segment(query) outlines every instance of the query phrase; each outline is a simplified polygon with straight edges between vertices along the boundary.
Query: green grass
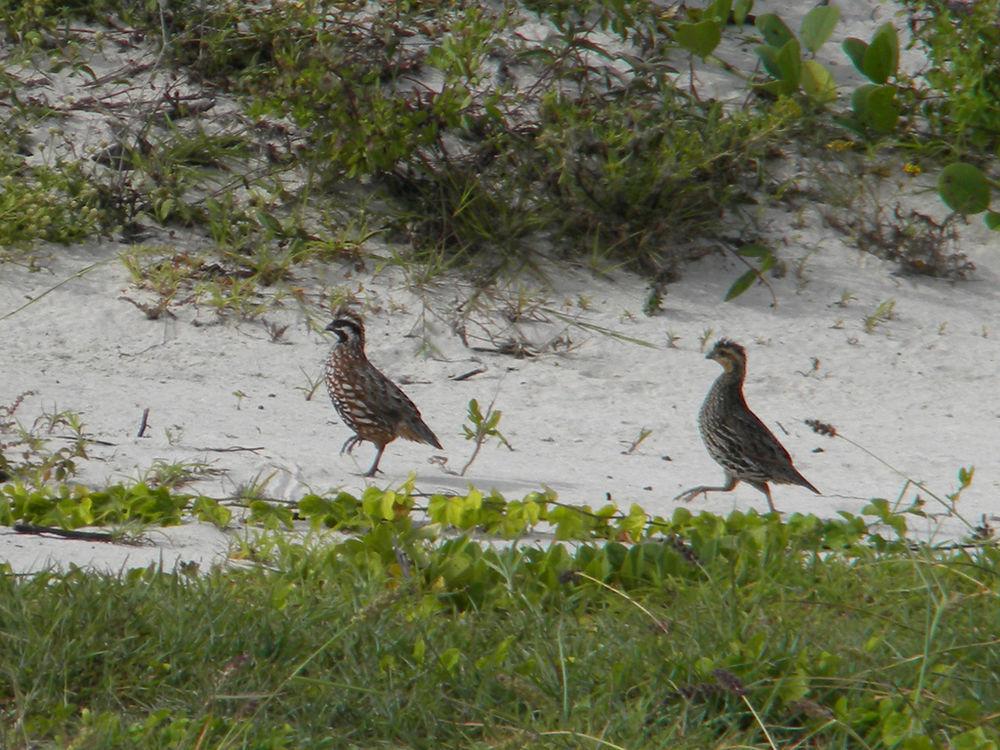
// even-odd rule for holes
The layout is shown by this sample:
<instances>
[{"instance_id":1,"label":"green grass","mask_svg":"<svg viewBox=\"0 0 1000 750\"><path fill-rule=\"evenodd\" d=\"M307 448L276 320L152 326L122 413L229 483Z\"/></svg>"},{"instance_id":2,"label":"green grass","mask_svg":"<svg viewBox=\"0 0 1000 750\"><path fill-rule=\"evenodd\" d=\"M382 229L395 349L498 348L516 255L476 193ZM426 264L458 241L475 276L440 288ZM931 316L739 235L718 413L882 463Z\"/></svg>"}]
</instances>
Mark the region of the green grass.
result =
<instances>
[{"instance_id":1,"label":"green grass","mask_svg":"<svg viewBox=\"0 0 1000 750\"><path fill-rule=\"evenodd\" d=\"M77 570L26 577L3 575L0 596L0 744L6 747L142 748L601 747L650 748L804 747L817 748L996 748L999 697L1000 551L989 545L936 549L880 534L857 517L838 521L735 513L727 518L679 511L635 545L594 539L574 544L487 546L464 537L433 541L433 528L412 527L404 513L345 539L316 534L301 545L273 533L246 540L233 553L261 566L174 574L151 569L104 576Z\"/></svg>"}]
</instances>

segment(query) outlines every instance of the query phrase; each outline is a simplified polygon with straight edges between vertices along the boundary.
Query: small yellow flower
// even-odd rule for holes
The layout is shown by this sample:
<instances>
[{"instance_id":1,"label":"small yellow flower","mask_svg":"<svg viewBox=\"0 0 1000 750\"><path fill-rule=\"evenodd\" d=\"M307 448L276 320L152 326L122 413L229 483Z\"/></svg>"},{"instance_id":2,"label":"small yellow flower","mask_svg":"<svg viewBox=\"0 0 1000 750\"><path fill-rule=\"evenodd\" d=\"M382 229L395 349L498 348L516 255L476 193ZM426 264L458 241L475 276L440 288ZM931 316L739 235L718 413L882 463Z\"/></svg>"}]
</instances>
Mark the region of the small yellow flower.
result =
<instances>
[{"instance_id":1,"label":"small yellow flower","mask_svg":"<svg viewBox=\"0 0 1000 750\"><path fill-rule=\"evenodd\" d=\"M906 162L903 167L903 171L907 174L912 176L916 176L922 174L922 170L920 166L912 162Z\"/></svg>"}]
</instances>

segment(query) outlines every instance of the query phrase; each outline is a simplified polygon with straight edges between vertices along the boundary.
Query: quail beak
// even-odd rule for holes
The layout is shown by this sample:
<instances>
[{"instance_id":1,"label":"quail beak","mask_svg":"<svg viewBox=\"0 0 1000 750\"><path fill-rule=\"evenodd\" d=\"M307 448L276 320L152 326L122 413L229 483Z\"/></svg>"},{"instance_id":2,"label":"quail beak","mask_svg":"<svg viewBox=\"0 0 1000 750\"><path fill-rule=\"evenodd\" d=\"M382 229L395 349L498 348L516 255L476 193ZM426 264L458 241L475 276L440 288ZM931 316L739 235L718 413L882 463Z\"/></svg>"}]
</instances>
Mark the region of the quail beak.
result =
<instances>
[{"instance_id":1,"label":"quail beak","mask_svg":"<svg viewBox=\"0 0 1000 750\"><path fill-rule=\"evenodd\" d=\"M331 322L331 323L327 325L324 329L324 331L331 332L335 331L335 322Z\"/></svg>"}]
</instances>

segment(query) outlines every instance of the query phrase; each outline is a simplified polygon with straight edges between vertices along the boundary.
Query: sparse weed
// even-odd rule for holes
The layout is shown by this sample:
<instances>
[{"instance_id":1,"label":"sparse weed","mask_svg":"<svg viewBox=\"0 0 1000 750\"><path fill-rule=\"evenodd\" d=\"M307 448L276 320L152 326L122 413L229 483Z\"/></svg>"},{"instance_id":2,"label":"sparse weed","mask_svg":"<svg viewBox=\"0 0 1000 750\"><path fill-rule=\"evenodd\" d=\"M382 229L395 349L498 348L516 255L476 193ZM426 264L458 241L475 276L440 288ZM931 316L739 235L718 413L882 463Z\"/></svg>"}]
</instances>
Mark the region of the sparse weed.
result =
<instances>
[{"instance_id":1,"label":"sparse weed","mask_svg":"<svg viewBox=\"0 0 1000 750\"><path fill-rule=\"evenodd\" d=\"M651 317L662 311L665 294L665 284L657 282L650 285L643 303L643 312L647 317Z\"/></svg>"},{"instance_id":2,"label":"sparse weed","mask_svg":"<svg viewBox=\"0 0 1000 750\"><path fill-rule=\"evenodd\" d=\"M699 344L699 350L703 354L714 333L714 328L707 328L702 331L698 338Z\"/></svg>"},{"instance_id":3,"label":"sparse weed","mask_svg":"<svg viewBox=\"0 0 1000 750\"><path fill-rule=\"evenodd\" d=\"M839 299L834 303L839 307L846 308L849 303L858 299L850 290L843 290Z\"/></svg>"},{"instance_id":4,"label":"sparse weed","mask_svg":"<svg viewBox=\"0 0 1000 750\"><path fill-rule=\"evenodd\" d=\"M874 332L879 325L883 324L887 321L894 319L896 302L893 298L880 303L872 313L864 318L864 328L865 332L870 334Z\"/></svg>"},{"instance_id":5,"label":"sparse weed","mask_svg":"<svg viewBox=\"0 0 1000 750\"><path fill-rule=\"evenodd\" d=\"M928 215L912 209L905 209L897 202L891 210L880 202L868 180L840 175L836 181L846 186L845 178L861 188L848 202L849 211L824 210L824 217L830 225L851 236L861 250L897 263L907 273L954 279L966 279L974 274L976 266L961 249L957 231L962 218L956 213L940 223Z\"/></svg>"},{"instance_id":6,"label":"sparse weed","mask_svg":"<svg viewBox=\"0 0 1000 750\"><path fill-rule=\"evenodd\" d=\"M299 368L306 382L306 386L294 386L295 390L303 391L306 401L311 401L317 390L324 382L324 375L320 373L314 376L300 366Z\"/></svg>"},{"instance_id":7,"label":"sparse weed","mask_svg":"<svg viewBox=\"0 0 1000 750\"><path fill-rule=\"evenodd\" d=\"M208 477L222 476L225 472L203 461L182 461L170 462L163 459L156 459L150 467L140 472L138 478L139 482L152 487L164 487L171 490L175 490Z\"/></svg>"},{"instance_id":8,"label":"sparse weed","mask_svg":"<svg viewBox=\"0 0 1000 750\"><path fill-rule=\"evenodd\" d=\"M634 87L621 94L631 103L600 95L601 106L594 100L577 100L553 95L544 101L543 117L546 127L539 137L554 194L550 198L556 214L563 217L562 233L573 243L589 246L596 242L605 255L625 259L634 267L656 273L684 258L685 246L676 240L683 235L711 234L718 229L718 215L749 190L756 174L752 167L770 140L778 137L791 120L791 111L776 106L770 114L726 113L718 104L702 105L669 88L646 92L636 105ZM664 244L674 249L665 252Z\"/></svg>"},{"instance_id":9,"label":"sparse weed","mask_svg":"<svg viewBox=\"0 0 1000 750\"><path fill-rule=\"evenodd\" d=\"M28 428L12 417L22 402L31 392L22 393L10 406L0 408L0 430L13 433L13 438L0 444L0 456L7 452L7 458L0 458L0 469L6 476L16 478L33 486L39 486L50 481L65 482L77 475L79 459L89 459L88 447L92 441L79 414L70 410L43 411ZM57 448L50 447L54 441L69 443Z\"/></svg>"},{"instance_id":10,"label":"sparse weed","mask_svg":"<svg viewBox=\"0 0 1000 750\"><path fill-rule=\"evenodd\" d=\"M462 426L466 439L474 442L474 449L468 460L458 474L463 477L477 457L482 447L488 438L494 438L502 445L512 452L514 449L506 438L499 430L499 423L502 416L502 411L494 409L495 400L491 402L484 414L481 410L477 399L470 399L468 406L468 424Z\"/></svg>"},{"instance_id":11,"label":"sparse weed","mask_svg":"<svg viewBox=\"0 0 1000 750\"><path fill-rule=\"evenodd\" d=\"M621 452L625 455L630 455L635 452L644 441L653 434L653 430L643 427L640 430L636 438L630 441L625 441L627 447Z\"/></svg>"},{"instance_id":12,"label":"sparse weed","mask_svg":"<svg viewBox=\"0 0 1000 750\"><path fill-rule=\"evenodd\" d=\"M837 94L829 70L812 58L838 24L834 6L813 8L795 33L774 13L758 14L759 54L768 78L742 108L725 107L672 84L670 52L677 47L718 61L716 44L751 8L746 2L666 13L652 3L473 6L401 4L371 13L349 4L278 3L251 8L183 2L167 13L153 3L116 8L120 22L160 39L162 56L183 74L132 95L136 127L110 116L121 102L100 111L113 131L112 142L88 173L69 162L5 192L18 214L10 241L65 240L122 225L127 233L144 234L143 220L210 228L229 273L246 273L262 288L288 281L296 265L316 258L362 261L362 244L378 230L338 231L313 217L333 188L342 196L364 181L360 204L378 207L384 225L409 240L416 253L394 255L399 263L420 263L430 275L462 266L488 275L540 268L539 237L554 239L554 252L627 265L658 275L689 256L689 237L719 238L722 217L758 188L774 146L797 138L804 124L826 126ZM836 120L864 137L905 139L925 119L937 133L959 135L954 149L978 164L996 141L991 51L997 0L962 7L939 0L909 0L911 32L933 59L927 92L899 73L897 31L888 23L865 39L848 39L843 52L870 82L853 93L851 115ZM61 6L38 0L0 10L7 38L29 50L52 47L54 65L83 65L85 45L113 32L122 44L134 44L124 27L104 32L72 27L70 16L99 21L112 8L102 0ZM39 106L19 99L0 150L5 174L21 164L15 141L29 132L28 110ZM213 89L242 95L248 111L214 119ZM965 268L913 250L916 271L959 275ZM159 303L132 300L151 318L170 311L169 279L159 279ZM243 293L211 295L209 304L254 317ZM535 41L518 28L541 15L555 32ZM67 194L37 201L46 180ZM652 313L663 300L659 286L645 306ZM634 59L617 48L623 42L643 51Z\"/></svg>"},{"instance_id":13,"label":"sparse weed","mask_svg":"<svg viewBox=\"0 0 1000 750\"><path fill-rule=\"evenodd\" d=\"M281 291L271 295L263 294L253 278L244 278L224 276L216 279L198 284L195 289L195 298L198 303L213 309L221 319L232 314L243 320L256 320L269 311L284 295Z\"/></svg>"},{"instance_id":14,"label":"sparse weed","mask_svg":"<svg viewBox=\"0 0 1000 750\"><path fill-rule=\"evenodd\" d=\"M183 439L184 435L184 426L175 424L164 428L164 435L168 443L172 447L178 447Z\"/></svg>"}]
</instances>

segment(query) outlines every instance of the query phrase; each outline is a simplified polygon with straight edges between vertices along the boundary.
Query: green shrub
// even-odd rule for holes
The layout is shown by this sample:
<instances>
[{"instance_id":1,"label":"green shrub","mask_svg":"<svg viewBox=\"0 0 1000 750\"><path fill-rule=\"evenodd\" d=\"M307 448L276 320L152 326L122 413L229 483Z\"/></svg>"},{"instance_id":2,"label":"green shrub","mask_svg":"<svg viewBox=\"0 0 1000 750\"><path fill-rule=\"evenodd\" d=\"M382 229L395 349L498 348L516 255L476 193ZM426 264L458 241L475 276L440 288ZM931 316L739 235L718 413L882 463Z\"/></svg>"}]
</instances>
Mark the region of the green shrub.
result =
<instances>
[{"instance_id":1,"label":"green shrub","mask_svg":"<svg viewBox=\"0 0 1000 750\"><path fill-rule=\"evenodd\" d=\"M932 65L923 74L931 89L923 93L922 113L927 119L935 135L947 142L960 153L973 149L1000 156L1000 56L997 51L1000 46L1000 0L982 0L960 3L943 0L906 0L912 16L911 27L914 34L914 43L924 49Z\"/></svg>"},{"instance_id":2,"label":"green shrub","mask_svg":"<svg viewBox=\"0 0 1000 750\"><path fill-rule=\"evenodd\" d=\"M59 169L38 168L23 168L0 177L0 246L30 246L36 239L66 244L82 240L96 233L102 228L103 214L99 207L100 202L98 193L82 175L78 165L73 164Z\"/></svg>"},{"instance_id":3,"label":"green shrub","mask_svg":"<svg viewBox=\"0 0 1000 750\"><path fill-rule=\"evenodd\" d=\"M616 96L573 101L555 95L546 99L539 145L550 194L543 196L562 219L561 231L575 246L602 248L607 254L626 259L644 270L657 270L666 262L678 260L671 241L694 234L710 234L719 229L723 211L743 200L756 185L762 160L770 144L779 138L800 112L794 102L782 100L764 115L748 111L728 112L719 103L701 103L666 85L637 97L631 90Z\"/></svg>"}]
</instances>

